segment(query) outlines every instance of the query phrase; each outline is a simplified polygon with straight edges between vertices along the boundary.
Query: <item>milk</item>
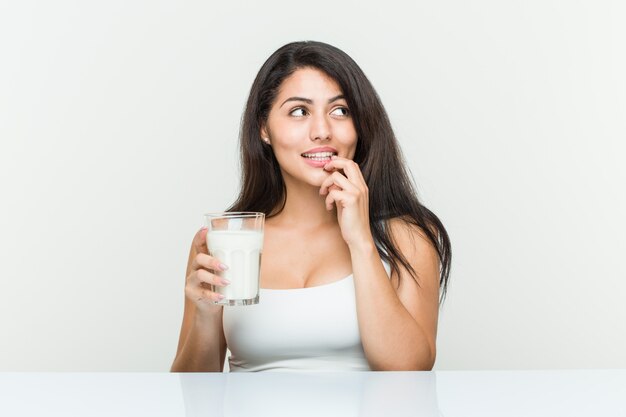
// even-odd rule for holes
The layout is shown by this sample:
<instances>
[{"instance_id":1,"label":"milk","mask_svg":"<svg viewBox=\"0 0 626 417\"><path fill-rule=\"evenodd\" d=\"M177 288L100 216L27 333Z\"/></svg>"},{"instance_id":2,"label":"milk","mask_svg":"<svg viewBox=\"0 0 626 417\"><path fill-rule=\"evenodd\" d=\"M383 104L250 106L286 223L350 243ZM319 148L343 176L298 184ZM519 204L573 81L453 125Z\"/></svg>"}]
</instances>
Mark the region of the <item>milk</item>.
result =
<instances>
[{"instance_id":1,"label":"milk","mask_svg":"<svg viewBox=\"0 0 626 417\"><path fill-rule=\"evenodd\" d=\"M221 262L228 266L228 270L222 272L218 271L217 274L230 281L229 285L222 287L215 286L214 291L226 296L219 304L236 305L243 305L251 303L258 297L259 289L259 274L263 240L263 233L255 230L218 230L207 233L207 243L210 254ZM238 302L233 300L247 300L251 302Z\"/></svg>"}]
</instances>

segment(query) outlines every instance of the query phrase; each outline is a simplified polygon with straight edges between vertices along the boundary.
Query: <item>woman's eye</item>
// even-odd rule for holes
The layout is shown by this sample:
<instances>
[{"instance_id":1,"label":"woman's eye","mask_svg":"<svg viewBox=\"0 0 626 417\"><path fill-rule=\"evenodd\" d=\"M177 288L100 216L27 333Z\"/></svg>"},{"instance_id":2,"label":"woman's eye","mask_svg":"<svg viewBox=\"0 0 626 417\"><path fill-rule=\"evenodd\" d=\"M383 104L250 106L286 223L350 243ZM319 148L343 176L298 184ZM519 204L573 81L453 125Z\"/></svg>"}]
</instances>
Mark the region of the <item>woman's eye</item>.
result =
<instances>
[{"instance_id":1,"label":"woman's eye","mask_svg":"<svg viewBox=\"0 0 626 417\"><path fill-rule=\"evenodd\" d=\"M302 108L294 108L290 113L290 115L298 117L301 117L306 115L306 110Z\"/></svg>"},{"instance_id":2,"label":"woman's eye","mask_svg":"<svg viewBox=\"0 0 626 417\"><path fill-rule=\"evenodd\" d=\"M331 112L332 115L339 116L348 116L349 114L349 110L345 107L338 107Z\"/></svg>"}]
</instances>

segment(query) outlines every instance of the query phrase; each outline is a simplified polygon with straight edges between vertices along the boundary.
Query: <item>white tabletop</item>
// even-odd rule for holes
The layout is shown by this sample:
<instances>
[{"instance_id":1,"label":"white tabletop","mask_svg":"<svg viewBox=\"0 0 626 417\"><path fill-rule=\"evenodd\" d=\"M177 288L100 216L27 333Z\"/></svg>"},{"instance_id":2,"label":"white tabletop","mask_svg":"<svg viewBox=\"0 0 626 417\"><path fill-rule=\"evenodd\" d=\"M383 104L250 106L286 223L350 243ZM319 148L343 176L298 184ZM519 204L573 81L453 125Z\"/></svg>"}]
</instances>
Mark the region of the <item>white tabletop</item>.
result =
<instances>
[{"instance_id":1,"label":"white tabletop","mask_svg":"<svg viewBox=\"0 0 626 417\"><path fill-rule=\"evenodd\" d=\"M391 417L412 416L430 417L509 416L613 416L626 417L626 370L562 370L558 371L448 371L426 372L261 373L189 374L155 373L0 373L0 416L201 416L205 417L240 416L302 417L313 416L387 416Z\"/></svg>"}]
</instances>

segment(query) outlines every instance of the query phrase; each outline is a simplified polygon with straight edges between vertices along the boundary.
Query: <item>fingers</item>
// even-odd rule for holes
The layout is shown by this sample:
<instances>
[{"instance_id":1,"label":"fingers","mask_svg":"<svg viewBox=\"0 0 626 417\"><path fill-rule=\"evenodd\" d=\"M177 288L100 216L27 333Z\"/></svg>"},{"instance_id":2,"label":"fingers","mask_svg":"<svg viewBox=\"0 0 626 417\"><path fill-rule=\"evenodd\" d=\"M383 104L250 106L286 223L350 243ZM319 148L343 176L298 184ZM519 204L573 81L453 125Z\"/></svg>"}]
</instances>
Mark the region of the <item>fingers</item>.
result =
<instances>
[{"instance_id":1,"label":"fingers","mask_svg":"<svg viewBox=\"0 0 626 417\"><path fill-rule=\"evenodd\" d=\"M212 304L223 299L224 297L223 295L212 291L204 286L191 286L189 285L185 287L185 292L187 297L197 303L202 303L204 302Z\"/></svg>"},{"instance_id":2,"label":"fingers","mask_svg":"<svg viewBox=\"0 0 626 417\"><path fill-rule=\"evenodd\" d=\"M189 280L191 285L202 285L202 283L222 287L223 287L231 283L229 281L219 275L219 273L227 269L219 260L206 254L200 253L194 259L192 263L192 272L187 279Z\"/></svg>"},{"instance_id":3,"label":"fingers","mask_svg":"<svg viewBox=\"0 0 626 417\"><path fill-rule=\"evenodd\" d=\"M320 195L326 195L325 203L327 210L332 210L333 204L336 204L338 210L352 206L359 206L368 201L368 187L357 164L353 161L349 159L338 157L333 157L331 161L324 166L324 170L332 172L323 182L320 189ZM343 171L343 175L340 171Z\"/></svg>"},{"instance_id":4,"label":"fingers","mask_svg":"<svg viewBox=\"0 0 626 417\"><path fill-rule=\"evenodd\" d=\"M202 286L202 282L207 284L216 286L221 287L227 286L230 282L222 277L219 276L208 271L203 269L198 269L193 275L195 274L196 282Z\"/></svg>"},{"instance_id":5,"label":"fingers","mask_svg":"<svg viewBox=\"0 0 626 417\"><path fill-rule=\"evenodd\" d=\"M192 244L195 254L192 260L190 270L185 287L185 291L187 298L194 301L197 305L204 304L212 304L223 299L224 296L214 291L215 287L223 287L229 284L229 281L218 275L219 272L225 271L228 267L215 258L209 255L206 238L207 234L207 228L205 227L198 231L194 237Z\"/></svg>"},{"instance_id":6,"label":"fingers","mask_svg":"<svg viewBox=\"0 0 626 417\"><path fill-rule=\"evenodd\" d=\"M324 166L324 170L332 173L323 181L320 191L320 195L326 195L332 188L333 184L346 191L353 193L360 193L366 196L368 195L368 189L359 167L355 162L349 159L334 156L331 161ZM343 171L343 176L340 171Z\"/></svg>"},{"instance_id":7,"label":"fingers","mask_svg":"<svg viewBox=\"0 0 626 417\"><path fill-rule=\"evenodd\" d=\"M185 289L187 297L197 302L208 302L212 303L221 300L224 296L214 291L216 287L224 287L230 284L230 282L218 274L226 268L219 260L204 253L198 253L192 261L192 272L187 278Z\"/></svg>"},{"instance_id":8,"label":"fingers","mask_svg":"<svg viewBox=\"0 0 626 417\"><path fill-rule=\"evenodd\" d=\"M365 181L363 177L360 169L357 163L352 160L340 157L333 156L330 162L325 165L323 169L330 172L339 170L343 170L346 177L352 182L365 184Z\"/></svg>"},{"instance_id":9,"label":"fingers","mask_svg":"<svg viewBox=\"0 0 626 417\"><path fill-rule=\"evenodd\" d=\"M320 195L326 195L330 189L337 188L342 189L348 191L354 192L358 191L357 187L348 180L345 176L341 174L337 171L335 171L324 180L321 186L320 191Z\"/></svg>"},{"instance_id":10,"label":"fingers","mask_svg":"<svg viewBox=\"0 0 626 417\"><path fill-rule=\"evenodd\" d=\"M345 208L349 206L357 203L358 198L356 195L337 189L332 189L328 194L325 200L325 205L327 210L332 210L333 205L336 201L338 208Z\"/></svg>"},{"instance_id":11,"label":"fingers","mask_svg":"<svg viewBox=\"0 0 626 417\"><path fill-rule=\"evenodd\" d=\"M217 259L205 253L198 253L195 257L192 262L192 270L197 270L203 268L209 270L220 271L224 271L229 268Z\"/></svg>"}]
</instances>

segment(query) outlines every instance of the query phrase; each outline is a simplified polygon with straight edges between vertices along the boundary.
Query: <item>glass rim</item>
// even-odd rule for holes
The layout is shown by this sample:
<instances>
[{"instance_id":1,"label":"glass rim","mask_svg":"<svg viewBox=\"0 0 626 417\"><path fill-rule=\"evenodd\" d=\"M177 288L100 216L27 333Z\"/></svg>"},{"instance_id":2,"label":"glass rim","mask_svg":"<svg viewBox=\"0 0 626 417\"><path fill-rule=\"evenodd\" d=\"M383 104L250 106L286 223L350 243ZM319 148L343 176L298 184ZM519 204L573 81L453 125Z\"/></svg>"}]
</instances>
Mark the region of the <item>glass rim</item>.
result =
<instances>
[{"instance_id":1,"label":"glass rim","mask_svg":"<svg viewBox=\"0 0 626 417\"><path fill-rule=\"evenodd\" d=\"M214 218L230 218L234 217L247 218L254 218L265 217L265 213L261 212L211 212L203 214L205 217Z\"/></svg>"}]
</instances>

